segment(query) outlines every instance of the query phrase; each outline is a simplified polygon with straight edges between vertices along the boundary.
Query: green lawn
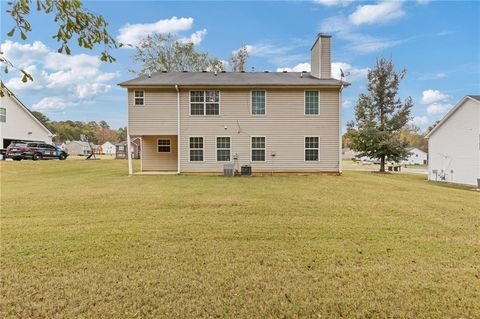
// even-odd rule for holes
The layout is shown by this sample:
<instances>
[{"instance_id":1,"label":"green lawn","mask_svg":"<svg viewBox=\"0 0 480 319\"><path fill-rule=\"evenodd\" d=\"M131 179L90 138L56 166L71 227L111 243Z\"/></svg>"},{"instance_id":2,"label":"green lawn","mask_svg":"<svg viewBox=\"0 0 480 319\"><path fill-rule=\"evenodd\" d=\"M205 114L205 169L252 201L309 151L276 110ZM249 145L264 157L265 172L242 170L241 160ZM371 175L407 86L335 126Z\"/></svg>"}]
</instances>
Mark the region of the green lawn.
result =
<instances>
[{"instance_id":1,"label":"green lawn","mask_svg":"<svg viewBox=\"0 0 480 319\"><path fill-rule=\"evenodd\" d=\"M126 176L126 161L117 160L83 161L1 162L1 257L0 318L168 318L181 317L257 318L300 317L323 318L478 318L480 314L480 193L467 189L425 182L424 176L404 174L381 175L368 172L348 172L339 177L325 176L228 178L202 176Z\"/></svg>"}]
</instances>

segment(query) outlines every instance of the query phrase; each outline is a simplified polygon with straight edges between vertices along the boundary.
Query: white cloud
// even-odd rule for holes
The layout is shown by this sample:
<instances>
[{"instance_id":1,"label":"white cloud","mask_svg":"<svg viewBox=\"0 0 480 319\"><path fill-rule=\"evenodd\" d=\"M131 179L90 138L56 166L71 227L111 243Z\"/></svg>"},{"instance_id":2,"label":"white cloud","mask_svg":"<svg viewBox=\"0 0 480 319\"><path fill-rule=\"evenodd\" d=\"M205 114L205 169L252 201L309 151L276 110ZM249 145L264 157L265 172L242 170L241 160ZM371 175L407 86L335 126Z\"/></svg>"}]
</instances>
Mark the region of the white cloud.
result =
<instances>
[{"instance_id":1,"label":"white cloud","mask_svg":"<svg viewBox=\"0 0 480 319\"><path fill-rule=\"evenodd\" d=\"M185 38L181 38L180 41L185 42L190 42L196 45L200 44L200 43L206 35L207 34L207 30L206 29L202 29L191 34L190 37Z\"/></svg>"},{"instance_id":2,"label":"white cloud","mask_svg":"<svg viewBox=\"0 0 480 319\"><path fill-rule=\"evenodd\" d=\"M341 70L343 70L345 77L346 81L354 81L366 78L368 74L368 68L359 68L355 67L350 64L342 62L333 62L332 65L332 77L338 79L342 78L341 77Z\"/></svg>"},{"instance_id":3,"label":"white cloud","mask_svg":"<svg viewBox=\"0 0 480 319\"><path fill-rule=\"evenodd\" d=\"M452 107L452 105L448 103L432 103L434 104L430 104L427 108L427 112L429 115L438 114L443 114Z\"/></svg>"},{"instance_id":4,"label":"white cloud","mask_svg":"<svg viewBox=\"0 0 480 319\"><path fill-rule=\"evenodd\" d=\"M351 107L353 104L354 103L350 100L343 100L342 107L346 109Z\"/></svg>"},{"instance_id":5,"label":"white cloud","mask_svg":"<svg viewBox=\"0 0 480 319\"><path fill-rule=\"evenodd\" d=\"M78 102L74 102L63 99L59 97L47 97L42 99L37 103L33 104L32 107L35 110L43 111L48 110L62 110L69 107L76 105L78 105Z\"/></svg>"},{"instance_id":6,"label":"white cloud","mask_svg":"<svg viewBox=\"0 0 480 319\"><path fill-rule=\"evenodd\" d=\"M341 70L343 70L345 77L346 81L356 81L366 77L368 73L368 68L359 68L355 67L348 63L342 62L332 62L332 77L336 79L341 79ZM281 67L277 68L277 72L287 71L288 72L300 72L304 71L309 72L311 71L311 67L310 63L301 63L291 67Z\"/></svg>"},{"instance_id":7,"label":"white cloud","mask_svg":"<svg viewBox=\"0 0 480 319\"><path fill-rule=\"evenodd\" d=\"M436 73L430 73L421 75L417 78L420 80L431 80L444 78L448 75L447 74L443 72L440 72Z\"/></svg>"},{"instance_id":8,"label":"white cloud","mask_svg":"<svg viewBox=\"0 0 480 319\"><path fill-rule=\"evenodd\" d=\"M421 126L423 126L429 123L429 120L427 116L415 116L417 117L413 117L409 122L410 125Z\"/></svg>"},{"instance_id":9,"label":"white cloud","mask_svg":"<svg viewBox=\"0 0 480 319\"><path fill-rule=\"evenodd\" d=\"M449 97L448 95L444 94L438 90L434 90L431 89L423 91L421 101L422 104L431 104L433 103L447 100Z\"/></svg>"},{"instance_id":10,"label":"white cloud","mask_svg":"<svg viewBox=\"0 0 480 319\"><path fill-rule=\"evenodd\" d=\"M153 23L139 24L127 24L119 29L119 34L116 39L121 43L130 44L134 46L140 43L140 41L150 34L157 33L176 33L182 31L191 30L194 20L192 17L186 18L178 18L175 16L169 19L164 19Z\"/></svg>"},{"instance_id":11,"label":"white cloud","mask_svg":"<svg viewBox=\"0 0 480 319\"><path fill-rule=\"evenodd\" d=\"M349 16L349 21L355 25L368 24L383 23L402 17L405 13L402 9L402 1L384 1L379 3L360 6L351 14Z\"/></svg>"},{"instance_id":12,"label":"white cloud","mask_svg":"<svg viewBox=\"0 0 480 319\"><path fill-rule=\"evenodd\" d=\"M326 6L346 6L355 0L313 0L314 3L319 4Z\"/></svg>"},{"instance_id":13,"label":"white cloud","mask_svg":"<svg viewBox=\"0 0 480 319\"><path fill-rule=\"evenodd\" d=\"M0 45L0 50L10 59L33 76L34 81L26 83L21 82L19 71L10 72L5 84L14 91L24 91L29 92L41 90L46 96L32 106L35 109L42 110L53 109L57 110L91 101L97 96L110 90L111 86L110 81L118 76L118 73L101 71L102 61L96 56L82 54L67 56L50 49L46 45L39 41L29 44L22 44L8 40Z\"/></svg>"},{"instance_id":14,"label":"white cloud","mask_svg":"<svg viewBox=\"0 0 480 319\"><path fill-rule=\"evenodd\" d=\"M290 72L300 72L304 71L309 72L311 71L311 67L310 63L300 63L291 68L287 67L279 68L277 68L277 72L281 72L285 71Z\"/></svg>"},{"instance_id":15,"label":"white cloud","mask_svg":"<svg viewBox=\"0 0 480 319\"><path fill-rule=\"evenodd\" d=\"M427 4L432 1L430 0L417 0L417 3L422 4Z\"/></svg>"},{"instance_id":16,"label":"white cloud","mask_svg":"<svg viewBox=\"0 0 480 319\"><path fill-rule=\"evenodd\" d=\"M320 27L320 32L331 33L335 33L337 38L348 42L347 48L359 53L365 54L380 51L406 42L406 40L392 40L361 33L355 31L356 26L351 23L347 18L341 15L330 17L323 21Z\"/></svg>"}]
</instances>

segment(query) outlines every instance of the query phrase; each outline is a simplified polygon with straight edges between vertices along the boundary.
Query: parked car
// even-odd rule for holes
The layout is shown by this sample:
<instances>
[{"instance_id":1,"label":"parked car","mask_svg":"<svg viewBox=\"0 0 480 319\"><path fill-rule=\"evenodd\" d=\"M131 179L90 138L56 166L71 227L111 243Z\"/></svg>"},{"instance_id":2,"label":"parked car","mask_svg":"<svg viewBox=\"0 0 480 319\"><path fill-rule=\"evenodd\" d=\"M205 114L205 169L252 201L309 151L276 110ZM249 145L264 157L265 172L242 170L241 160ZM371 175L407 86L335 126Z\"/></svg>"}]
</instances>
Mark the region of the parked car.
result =
<instances>
[{"instance_id":1,"label":"parked car","mask_svg":"<svg viewBox=\"0 0 480 319\"><path fill-rule=\"evenodd\" d=\"M61 160L65 160L68 156L66 152L52 145L40 142L13 142L7 147L6 156L7 158L11 158L14 160L30 159L35 160L50 159L57 158Z\"/></svg>"}]
</instances>

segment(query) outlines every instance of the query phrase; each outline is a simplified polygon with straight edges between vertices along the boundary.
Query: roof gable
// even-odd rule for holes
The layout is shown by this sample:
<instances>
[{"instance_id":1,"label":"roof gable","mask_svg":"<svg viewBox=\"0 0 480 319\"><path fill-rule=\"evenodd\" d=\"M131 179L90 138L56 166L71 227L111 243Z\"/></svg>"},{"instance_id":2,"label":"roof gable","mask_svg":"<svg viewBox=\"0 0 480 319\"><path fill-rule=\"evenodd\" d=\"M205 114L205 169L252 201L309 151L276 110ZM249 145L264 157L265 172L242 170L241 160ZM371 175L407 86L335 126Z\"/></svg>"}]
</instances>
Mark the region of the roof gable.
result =
<instances>
[{"instance_id":1,"label":"roof gable","mask_svg":"<svg viewBox=\"0 0 480 319\"><path fill-rule=\"evenodd\" d=\"M476 103L480 103L480 95L467 95L450 110L440 121L425 137L430 138L435 132L440 127L456 112L466 101L471 100L475 102Z\"/></svg>"},{"instance_id":2,"label":"roof gable","mask_svg":"<svg viewBox=\"0 0 480 319\"><path fill-rule=\"evenodd\" d=\"M46 126L46 125L33 114L16 96L16 95L5 86L4 87L6 91L7 91L3 98L8 97L10 97L22 110L26 112L28 116L32 118L32 120L38 124L43 129L49 134L52 136L54 135Z\"/></svg>"}]
</instances>

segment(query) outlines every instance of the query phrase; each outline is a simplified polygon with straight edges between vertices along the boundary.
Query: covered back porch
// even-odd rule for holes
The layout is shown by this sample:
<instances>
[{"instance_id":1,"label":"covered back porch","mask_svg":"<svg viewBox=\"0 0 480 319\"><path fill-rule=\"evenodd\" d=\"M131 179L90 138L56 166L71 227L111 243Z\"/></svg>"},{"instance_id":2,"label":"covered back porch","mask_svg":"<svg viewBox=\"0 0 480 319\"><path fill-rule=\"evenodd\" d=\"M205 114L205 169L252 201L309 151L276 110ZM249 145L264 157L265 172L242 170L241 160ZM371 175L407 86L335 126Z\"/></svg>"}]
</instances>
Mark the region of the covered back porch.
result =
<instances>
[{"instance_id":1,"label":"covered back porch","mask_svg":"<svg viewBox=\"0 0 480 319\"><path fill-rule=\"evenodd\" d=\"M153 173L178 173L178 140L177 135L143 135L139 136L141 139L140 174ZM129 163L129 174L133 173L131 169L131 163Z\"/></svg>"}]
</instances>

